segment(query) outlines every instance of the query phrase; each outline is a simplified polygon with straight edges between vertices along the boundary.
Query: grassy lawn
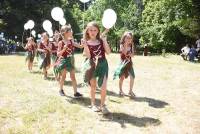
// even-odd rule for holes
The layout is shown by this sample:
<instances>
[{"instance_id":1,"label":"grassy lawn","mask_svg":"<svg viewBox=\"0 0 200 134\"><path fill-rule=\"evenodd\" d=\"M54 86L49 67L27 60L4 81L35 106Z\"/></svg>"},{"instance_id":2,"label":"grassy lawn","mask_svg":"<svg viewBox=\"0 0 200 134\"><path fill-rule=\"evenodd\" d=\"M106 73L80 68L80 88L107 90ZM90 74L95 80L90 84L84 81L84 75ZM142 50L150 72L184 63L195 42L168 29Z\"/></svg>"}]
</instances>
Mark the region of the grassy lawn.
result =
<instances>
[{"instance_id":1,"label":"grassy lawn","mask_svg":"<svg viewBox=\"0 0 200 134\"><path fill-rule=\"evenodd\" d=\"M117 134L166 134L200 134L200 64L196 63L190 63L182 60L180 56L170 55L164 58L160 56L151 56L149 57L137 56L133 59L136 76L134 90L136 97L133 101L127 97L121 98L118 95L118 80L112 80L113 73L119 61L119 54L112 54L107 56L109 64L109 74L108 87L107 106L112 113L107 116L103 116L99 113L92 112L88 107L90 103L89 88L83 84L83 76L80 69L84 59L81 54L75 54L76 66L76 76L78 83L78 89L85 97L81 99L74 99L69 74L67 76L64 89L68 97L60 97L58 93L58 84L53 79L53 71L50 70L49 80L43 80L43 77L35 62L32 74L28 72L25 63L25 57L16 55L6 56L0 56L0 134L7 134L63 134L108 134L112 133ZM129 80L124 80L124 92L128 94L129 84ZM97 104L99 101L99 90L97 90Z\"/></svg>"}]
</instances>

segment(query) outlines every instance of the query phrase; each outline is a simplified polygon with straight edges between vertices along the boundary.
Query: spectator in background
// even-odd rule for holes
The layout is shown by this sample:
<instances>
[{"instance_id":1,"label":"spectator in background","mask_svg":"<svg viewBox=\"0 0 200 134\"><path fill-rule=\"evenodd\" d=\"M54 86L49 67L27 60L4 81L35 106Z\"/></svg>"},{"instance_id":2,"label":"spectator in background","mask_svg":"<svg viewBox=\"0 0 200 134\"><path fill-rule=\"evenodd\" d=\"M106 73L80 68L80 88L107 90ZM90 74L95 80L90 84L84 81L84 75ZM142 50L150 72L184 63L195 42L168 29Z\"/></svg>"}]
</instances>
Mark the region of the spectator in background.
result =
<instances>
[{"instance_id":1,"label":"spectator in background","mask_svg":"<svg viewBox=\"0 0 200 134\"><path fill-rule=\"evenodd\" d=\"M188 44L185 45L187 46L184 46L181 50L181 55L184 60L187 60L188 55L190 50L190 48Z\"/></svg>"},{"instance_id":2,"label":"spectator in background","mask_svg":"<svg viewBox=\"0 0 200 134\"><path fill-rule=\"evenodd\" d=\"M189 54L189 61L193 62L196 56L197 56L197 52L194 46L192 45L191 49L190 50L188 56Z\"/></svg>"},{"instance_id":3,"label":"spectator in background","mask_svg":"<svg viewBox=\"0 0 200 134\"><path fill-rule=\"evenodd\" d=\"M146 44L145 43L144 48L143 56L147 56L148 54L148 45Z\"/></svg>"},{"instance_id":4,"label":"spectator in background","mask_svg":"<svg viewBox=\"0 0 200 134\"><path fill-rule=\"evenodd\" d=\"M199 55L200 51L200 36L199 34L198 39L196 42L197 47L196 50Z\"/></svg>"}]
</instances>

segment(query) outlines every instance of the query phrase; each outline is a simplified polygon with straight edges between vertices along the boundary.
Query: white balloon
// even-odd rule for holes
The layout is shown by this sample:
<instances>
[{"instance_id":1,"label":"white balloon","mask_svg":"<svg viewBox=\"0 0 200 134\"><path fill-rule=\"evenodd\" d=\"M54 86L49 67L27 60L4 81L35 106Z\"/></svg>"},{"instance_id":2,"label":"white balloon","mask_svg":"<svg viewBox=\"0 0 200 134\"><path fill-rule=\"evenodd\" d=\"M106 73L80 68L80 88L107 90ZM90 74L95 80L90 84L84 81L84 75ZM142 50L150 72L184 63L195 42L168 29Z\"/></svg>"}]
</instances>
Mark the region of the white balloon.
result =
<instances>
[{"instance_id":1,"label":"white balloon","mask_svg":"<svg viewBox=\"0 0 200 134\"><path fill-rule=\"evenodd\" d=\"M49 37L52 37L53 35L53 30L52 29L48 29L47 32L49 35Z\"/></svg>"},{"instance_id":2,"label":"white balloon","mask_svg":"<svg viewBox=\"0 0 200 134\"><path fill-rule=\"evenodd\" d=\"M107 29L109 29L116 23L112 23L108 20L110 19L107 19L103 18L102 21L103 26Z\"/></svg>"},{"instance_id":3,"label":"white balloon","mask_svg":"<svg viewBox=\"0 0 200 134\"><path fill-rule=\"evenodd\" d=\"M61 26L62 24L62 26L66 24L66 22L65 18L62 18L59 22Z\"/></svg>"},{"instance_id":4,"label":"white balloon","mask_svg":"<svg viewBox=\"0 0 200 134\"><path fill-rule=\"evenodd\" d=\"M108 29L109 29L114 26L115 22L116 24L117 16L114 10L110 9L106 9L108 10L105 10L103 15L102 22L103 26Z\"/></svg>"},{"instance_id":5,"label":"white balloon","mask_svg":"<svg viewBox=\"0 0 200 134\"><path fill-rule=\"evenodd\" d=\"M33 20L29 20L27 23L28 24L28 28L31 29L33 28L35 24Z\"/></svg>"},{"instance_id":6,"label":"white balloon","mask_svg":"<svg viewBox=\"0 0 200 134\"><path fill-rule=\"evenodd\" d=\"M64 14L63 10L59 7L56 7L52 9L51 14L52 18L56 21L58 21L62 19L64 15Z\"/></svg>"},{"instance_id":7,"label":"white balloon","mask_svg":"<svg viewBox=\"0 0 200 134\"><path fill-rule=\"evenodd\" d=\"M52 24L49 20L45 20L44 22L43 20L43 29L46 31L50 30L52 28Z\"/></svg>"},{"instance_id":8,"label":"white balloon","mask_svg":"<svg viewBox=\"0 0 200 134\"><path fill-rule=\"evenodd\" d=\"M32 30L31 33L34 37L36 33L36 31L34 30Z\"/></svg>"},{"instance_id":9,"label":"white balloon","mask_svg":"<svg viewBox=\"0 0 200 134\"><path fill-rule=\"evenodd\" d=\"M39 37L37 38L41 38L41 34L36 35Z\"/></svg>"},{"instance_id":10,"label":"white balloon","mask_svg":"<svg viewBox=\"0 0 200 134\"><path fill-rule=\"evenodd\" d=\"M86 3L90 1L91 0L80 0L81 2Z\"/></svg>"},{"instance_id":11,"label":"white balloon","mask_svg":"<svg viewBox=\"0 0 200 134\"><path fill-rule=\"evenodd\" d=\"M48 39L50 40L48 41L51 41L52 43L53 39L52 37Z\"/></svg>"},{"instance_id":12,"label":"white balloon","mask_svg":"<svg viewBox=\"0 0 200 134\"><path fill-rule=\"evenodd\" d=\"M28 30L29 26L28 27L28 23L25 23L24 25L24 29L27 30Z\"/></svg>"}]
</instances>

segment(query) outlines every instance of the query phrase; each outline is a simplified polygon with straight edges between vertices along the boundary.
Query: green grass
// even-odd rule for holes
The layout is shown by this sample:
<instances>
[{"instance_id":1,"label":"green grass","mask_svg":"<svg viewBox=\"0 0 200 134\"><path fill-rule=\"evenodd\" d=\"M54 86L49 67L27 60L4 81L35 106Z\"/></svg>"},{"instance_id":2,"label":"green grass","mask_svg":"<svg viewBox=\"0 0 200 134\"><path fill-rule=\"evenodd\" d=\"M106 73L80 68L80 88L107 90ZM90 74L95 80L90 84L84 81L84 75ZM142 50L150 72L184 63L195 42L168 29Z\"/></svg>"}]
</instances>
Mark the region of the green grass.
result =
<instances>
[{"instance_id":1,"label":"green grass","mask_svg":"<svg viewBox=\"0 0 200 134\"><path fill-rule=\"evenodd\" d=\"M109 65L109 73L107 99L106 103L109 109L112 113L106 117L101 114L92 112L88 107L90 103L89 90L88 86L83 86L83 77L81 68L84 58L81 54L75 54L76 72L76 76L78 84L78 89L85 97L77 100L73 98L73 91L68 73L64 87L67 97L60 97L58 93L58 84L53 79L53 72L51 68L49 72L51 79L47 80L43 80L41 72L38 68L36 62L33 69L34 73L29 73L25 64L25 57L16 55L6 56L0 56L0 133L5 134L33 134L37 133L46 134L80 134L97 134L112 133L119 134L124 133L128 134L137 133L157 134L164 133L187 133L196 134L200 133L200 98L200 64L183 61L180 56L172 55L167 55L165 58L161 56L153 56L147 57L139 56L135 56L133 60L136 77L135 81L134 90L136 97L133 101L127 96L123 98L118 96L119 89L118 86L118 80L112 80L113 73L119 62L119 54L112 54L107 56ZM124 80L124 92L128 94L129 84L129 80ZM100 95L100 91L97 89L97 104L99 104Z\"/></svg>"}]
</instances>

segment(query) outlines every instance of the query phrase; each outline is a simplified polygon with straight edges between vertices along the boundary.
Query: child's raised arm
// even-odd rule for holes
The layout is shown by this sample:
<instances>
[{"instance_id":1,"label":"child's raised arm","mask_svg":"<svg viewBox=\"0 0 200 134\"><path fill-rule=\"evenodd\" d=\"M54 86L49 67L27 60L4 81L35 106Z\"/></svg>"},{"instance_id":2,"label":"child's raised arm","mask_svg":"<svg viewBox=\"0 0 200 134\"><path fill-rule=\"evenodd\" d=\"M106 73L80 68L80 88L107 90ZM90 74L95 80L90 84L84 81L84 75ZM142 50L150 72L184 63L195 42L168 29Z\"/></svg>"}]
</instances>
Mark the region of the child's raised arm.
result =
<instances>
[{"instance_id":1,"label":"child's raised arm","mask_svg":"<svg viewBox=\"0 0 200 134\"><path fill-rule=\"evenodd\" d=\"M102 40L103 40L103 44L105 51L106 54L110 54L111 52L110 46L109 45L107 41L107 37L103 37Z\"/></svg>"},{"instance_id":2,"label":"child's raised arm","mask_svg":"<svg viewBox=\"0 0 200 134\"><path fill-rule=\"evenodd\" d=\"M76 47L81 49L85 47L81 44L73 41L73 45Z\"/></svg>"}]
</instances>

